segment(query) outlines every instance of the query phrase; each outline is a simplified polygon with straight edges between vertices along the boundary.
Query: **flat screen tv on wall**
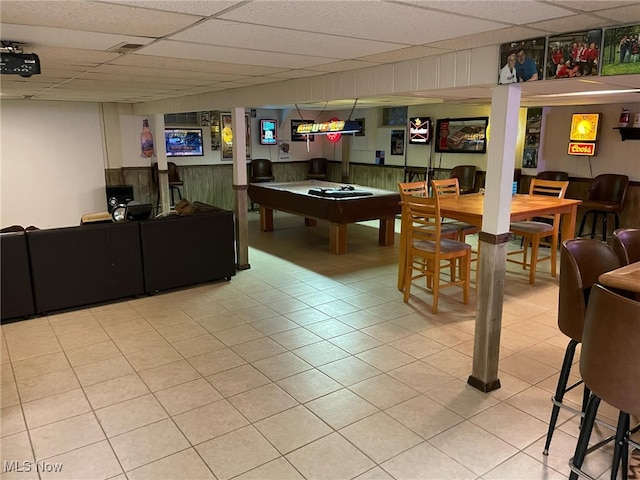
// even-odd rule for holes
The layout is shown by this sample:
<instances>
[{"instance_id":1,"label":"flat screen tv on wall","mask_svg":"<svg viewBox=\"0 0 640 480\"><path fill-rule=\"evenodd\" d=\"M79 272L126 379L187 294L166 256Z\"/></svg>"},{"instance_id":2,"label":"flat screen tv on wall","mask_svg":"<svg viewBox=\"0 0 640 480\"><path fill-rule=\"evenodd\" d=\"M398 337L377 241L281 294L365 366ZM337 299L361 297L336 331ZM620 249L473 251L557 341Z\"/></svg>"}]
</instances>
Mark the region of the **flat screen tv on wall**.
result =
<instances>
[{"instance_id":1,"label":"flat screen tv on wall","mask_svg":"<svg viewBox=\"0 0 640 480\"><path fill-rule=\"evenodd\" d=\"M166 128L165 133L166 153L167 157L194 156L203 156L203 144L202 129L170 128Z\"/></svg>"}]
</instances>

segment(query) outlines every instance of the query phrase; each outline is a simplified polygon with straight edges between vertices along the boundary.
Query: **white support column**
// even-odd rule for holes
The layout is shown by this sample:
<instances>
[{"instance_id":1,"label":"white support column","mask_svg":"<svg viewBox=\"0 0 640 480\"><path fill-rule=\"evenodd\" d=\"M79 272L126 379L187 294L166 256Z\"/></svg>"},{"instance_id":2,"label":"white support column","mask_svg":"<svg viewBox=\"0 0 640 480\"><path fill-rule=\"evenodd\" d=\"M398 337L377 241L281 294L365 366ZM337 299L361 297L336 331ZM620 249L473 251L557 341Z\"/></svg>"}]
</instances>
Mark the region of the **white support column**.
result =
<instances>
[{"instance_id":1,"label":"white support column","mask_svg":"<svg viewBox=\"0 0 640 480\"><path fill-rule=\"evenodd\" d=\"M498 365L507 252L507 242L509 238L510 213L513 176L515 161L521 91L520 84L494 86L490 120L490 137L488 145L488 155L487 174L485 185L484 210L482 228L478 238L481 243L478 270L477 308L475 329L472 373L468 380L469 384L485 392L500 388L500 382L498 378Z\"/></svg>"},{"instance_id":2,"label":"white support column","mask_svg":"<svg viewBox=\"0 0 640 480\"><path fill-rule=\"evenodd\" d=\"M153 133L154 141L154 148L158 165L158 185L160 196L160 201L161 209L163 213L169 212L171 208L170 201L170 197L166 151L165 138L164 131L165 129L164 114L156 114L154 117L154 129Z\"/></svg>"},{"instance_id":3,"label":"white support column","mask_svg":"<svg viewBox=\"0 0 640 480\"><path fill-rule=\"evenodd\" d=\"M248 210L247 185L246 142L245 109L242 107L235 107L232 113L233 149L233 186L235 198L234 208L236 227L236 254L237 268L241 270L250 268L248 256L248 219L247 214Z\"/></svg>"}]
</instances>

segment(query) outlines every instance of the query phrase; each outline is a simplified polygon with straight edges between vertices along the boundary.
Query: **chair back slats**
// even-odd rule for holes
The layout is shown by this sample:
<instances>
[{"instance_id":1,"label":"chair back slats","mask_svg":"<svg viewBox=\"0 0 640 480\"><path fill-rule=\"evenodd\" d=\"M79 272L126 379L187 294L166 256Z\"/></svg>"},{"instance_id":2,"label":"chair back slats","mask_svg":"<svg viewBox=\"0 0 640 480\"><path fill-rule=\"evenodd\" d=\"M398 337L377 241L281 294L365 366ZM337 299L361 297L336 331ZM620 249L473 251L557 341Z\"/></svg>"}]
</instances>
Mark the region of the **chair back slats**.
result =
<instances>
[{"instance_id":1,"label":"chair back slats","mask_svg":"<svg viewBox=\"0 0 640 480\"><path fill-rule=\"evenodd\" d=\"M428 193L425 181L419 181L415 182L398 183L399 188L401 195L415 196L422 197L427 196Z\"/></svg>"},{"instance_id":2,"label":"chair back slats","mask_svg":"<svg viewBox=\"0 0 640 480\"><path fill-rule=\"evenodd\" d=\"M640 317L640 303L617 294L596 283L592 289L586 314L580 364L580 371L583 379L592 392L610 405L631 415L640 416L640 356L637 351L640 340L640 329L637 324Z\"/></svg>"},{"instance_id":3,"label":"chair back slats","mask_svg":"<svg viewBox=\"0 0 640 480\"><path fill-rule=\"evenodd\" d=\"M405 224L409 238L409 244L413 245L417 242L433 242L439 245L442 235L441 223L439 219L439 206L437 198L433 197L414 197L406 196L403 200L406 206L406 216Z\"/></svg>"},{"instance_id":4,"label":"chair back slats","mask_svg":"<svg viewBox=\"0 0 640 480\"><path fill-rule=\"evenodd\" d=\"M460 188L458 178L453 178L436 180L432 180L432 186L435 195L443 196L441 195L451 195L460 196Z\"/></svg>"}]
</instances>

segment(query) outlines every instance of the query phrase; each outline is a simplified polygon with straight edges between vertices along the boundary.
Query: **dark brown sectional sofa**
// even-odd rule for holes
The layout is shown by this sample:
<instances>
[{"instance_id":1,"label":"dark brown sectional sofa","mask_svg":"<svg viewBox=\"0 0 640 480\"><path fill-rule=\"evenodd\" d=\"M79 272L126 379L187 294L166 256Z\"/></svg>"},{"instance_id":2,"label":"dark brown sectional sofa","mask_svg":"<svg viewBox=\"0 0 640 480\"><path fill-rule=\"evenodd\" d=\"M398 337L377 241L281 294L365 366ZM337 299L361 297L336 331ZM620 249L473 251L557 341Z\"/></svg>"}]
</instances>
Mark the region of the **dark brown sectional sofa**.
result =
<instances>
[{"instance_id":1,"label":"dark brown sectional sofa","mask_svg":"<svg viewBox=\"0 0 640 480\"><path fill-rule=\"evenodd\" d=\"M229 280L235 273L234 221L232 212L209 206L206 212L185 216L171 216L155 220L108 223L0 234L1 259L1 318L3 322L23 319L35 314L44 314L60 310L146 294L225 278Z\"/></svg>"}]
</instances>

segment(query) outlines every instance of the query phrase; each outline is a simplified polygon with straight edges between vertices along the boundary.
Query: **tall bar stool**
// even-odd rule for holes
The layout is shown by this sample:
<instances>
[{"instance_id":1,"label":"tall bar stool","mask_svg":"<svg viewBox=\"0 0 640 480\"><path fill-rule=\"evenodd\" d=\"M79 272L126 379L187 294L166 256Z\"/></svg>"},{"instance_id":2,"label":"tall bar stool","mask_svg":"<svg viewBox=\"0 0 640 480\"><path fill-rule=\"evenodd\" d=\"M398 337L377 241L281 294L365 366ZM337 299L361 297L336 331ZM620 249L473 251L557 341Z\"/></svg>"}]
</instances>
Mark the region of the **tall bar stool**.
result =
<instances>
[{"instance_id":1,"label":"tall bar stool","mask_svg":"<svg viewBox=\"0 0 640 480\"><path fill-rule=\"evenodd\" d=\"M582 412L579 412L562 403L565 394L583 383L581 380L572 385L567 387L576 347L583 341L583 331L587 304L592 287L597 281L601 274L620 267L620 261L611 248L606 244L598 240L576 238L564 241L561 248L559 290L558 325L561 332L570 338L565 354L555 394L552 398L553 406L543 453L547 455L558 418L560 407L578 415L585 411L589 391L586 385L583 396Z\"/></svg>"},{"instance_id":2,"label":"tall bar stool","mask_svg":"<svg viewBox=\"0 0 640 480\"><path fill-rule=\"evenodd\" d=\"M629 436L639 428L630 429L630 415L640 416L640 356L637 351L640 340L640 329L638 323L640 316L640 303L617 294L596 283L592 289L586 314L580 363L580 371L586 385L591 392L577 444L574 456L570 461L571 472L569 480L576 480L580 474L585 474L581 470L586 454L615 439L611 478L616 479L620 464L622 464L622 478L626 480L628 469L628 449L630 444L639 449L640 444L631 441ZM588 445L598 408L602 400L620 411L615 436L607 439L588 449Z\"/></svg>"},{"instance_id":3,"label":"tall bar stool","mask_svg":"<svg viewBox=\"0 0 640 480\"><path fill-rule=\"evenodd\" d=\"M450 178L454 178L458 180L459 184L459 194L464 194L473 193L475 190L475 183L476 167L472 165L461 165L453 168L450 173Z\"/></svg>"},{"instance_id":4,"label":"tall bar stool","mask_svg":"<svg viewBox=\"0 0 640 480\"><path fill-rule=\"evenodd\" d=\"M623 229L618 229L613 232L612 243L613 250L614 250L620 259L623 265L626 265L640 261L640 228L625 228Z\"/></svg>"},{"instance_id":5,"label":"tall bar stool","mask_svg":"<svg viewBox=\"0 0 640 480\"><path fill-rule=\"evenodd\" d=\"M564 181L568 181L569 179L568 173L563 171L544 171L537 173L536 178L541 180Z\"/></svg>"},{"instance_id":6,"label":"tall bar stool","mask_svg":"<svg viewBox=\"0 0 640 480\"><path fill-rule=\"evenodd\" d=\"M582 219L578 236L582 236L584 227L588 216L592 214L592 225L590 238L594 238L595 234L598 215L602 215L602 241L606 241L607 237L607 218L609 214L614 214L615 229L619 229L619 214L623 211L624 201L629 181L628 176L615 174L604 174L596 176L589 188L587 200L582 202L582 206L587 209Z\"/></svg>"},{"instance_id":7,"label":"tall bar stool","mask_svg":"<svg viewBox=\"0 0 640 480\"><path fill-rule=\"evenodd\" d=\"M253 159L250 164L250 182L252 183L271 182L275 180L273 172L272 162L268 159ZM251 211L255 211L255 205L253 201L251 203Z\"/></svg>"},{"instance_id":8,"label":"tall bar stool","mask_svg":"<svg viewBox=\"0 0 640 480\"><path fill-rule=\"evenodd\" d=\"M310 159L308 163L309 167L307 177L309 179L326 180L328 176L328 159L321 157L316 157Z\"/></svg>"}]
</instances>

